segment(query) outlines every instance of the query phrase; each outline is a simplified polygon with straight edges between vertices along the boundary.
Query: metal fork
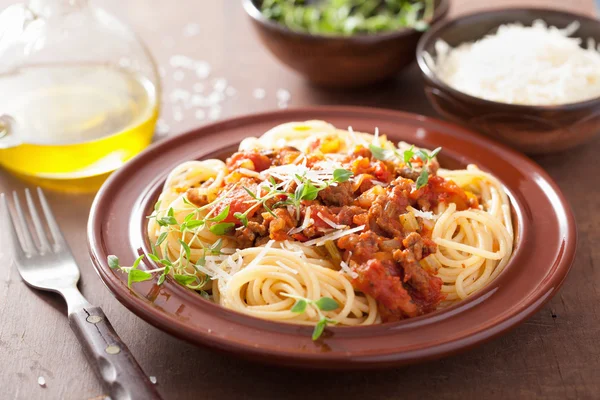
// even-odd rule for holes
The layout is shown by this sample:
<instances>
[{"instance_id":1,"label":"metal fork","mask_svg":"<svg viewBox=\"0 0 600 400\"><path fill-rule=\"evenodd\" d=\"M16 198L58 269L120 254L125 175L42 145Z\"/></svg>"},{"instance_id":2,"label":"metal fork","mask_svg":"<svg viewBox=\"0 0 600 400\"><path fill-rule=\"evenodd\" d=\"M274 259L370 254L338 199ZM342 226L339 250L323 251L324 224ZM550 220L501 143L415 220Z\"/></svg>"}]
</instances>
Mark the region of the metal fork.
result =
<instances>
[{"instance_id":1,"label":"metal fork","mask_svg":"<svg viewBox=\"0 0 600 400\"><path fill-rule=\"evenodd\" d=\"M30 229L17 194L13 192L15 214L11 214L6 194L0 194L0 234L5 233L8 237L9 248L12 252L12 259L16 265L22 278L30 287L60 293L67 303L70 326L79 340L90 363L110 395L112 399L161 399L160 395L136 361L130 351L117 335L101 308L92 306L78 290L77 283L80 277L79 269L54 217L42 191L39 187L37 190L46 223L41 218L29 190L25 191L30 218L34 229ZM45 225L50 234L52 243L46 235ZM19 240L16 227L22 233ZM35 236L39 245L34 242Z\"/></svg>"}]
</instances>

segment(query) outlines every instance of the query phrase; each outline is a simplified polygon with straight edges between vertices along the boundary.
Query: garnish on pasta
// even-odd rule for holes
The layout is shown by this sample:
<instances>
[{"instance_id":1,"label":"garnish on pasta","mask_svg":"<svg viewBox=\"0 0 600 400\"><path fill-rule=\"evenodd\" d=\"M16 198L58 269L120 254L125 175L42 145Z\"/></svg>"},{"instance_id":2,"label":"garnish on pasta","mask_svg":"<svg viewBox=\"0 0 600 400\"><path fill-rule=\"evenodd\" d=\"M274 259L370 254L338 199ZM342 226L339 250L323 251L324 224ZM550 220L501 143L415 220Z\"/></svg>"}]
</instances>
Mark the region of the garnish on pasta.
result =
<instances>
[{"instance_id":1,"label":"garnish on pasta","mask_svg":"<svg viewBox=\"0 0 600 400\"><path fill-rule=\"evenodd\" d=\"M323 121L284 123L272 129L259 138L244 139L239 149L224 162L219 160L188 161L175 168L169 175L153 212L148 217L148 235L152 251L143 262L140 256L130 268L121 266L117 257L109 256L109 265L128 274L128 284L153 279L161 286L169 276L179 284L222 306L250 316L276 321L314 325L313 340L318 340L328 325L353 326L397 321L426 314L465 298L482 288L501 273L511 256L514 236L508 195L497 179L472 165L463 170L443 170L436 159L442 148L429 151L402 142L395 145L376 130L374 135L338 129ZM147 270L138 269L139 263L149 261L154 265Z\"/></svg>"}]
</instances>

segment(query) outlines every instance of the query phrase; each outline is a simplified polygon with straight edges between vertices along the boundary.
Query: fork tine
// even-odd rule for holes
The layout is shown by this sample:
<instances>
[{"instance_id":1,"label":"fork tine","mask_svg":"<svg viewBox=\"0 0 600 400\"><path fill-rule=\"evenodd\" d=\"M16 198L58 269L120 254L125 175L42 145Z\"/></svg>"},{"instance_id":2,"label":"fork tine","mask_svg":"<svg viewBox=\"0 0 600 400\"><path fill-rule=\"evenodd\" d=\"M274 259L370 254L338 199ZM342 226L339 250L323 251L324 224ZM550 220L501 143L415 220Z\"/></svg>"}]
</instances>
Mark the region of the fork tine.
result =
<instances>
[{"instance_id":1,"label":"fork tine","mask_svg":"<svg viewBox=\"0 0 600 400\"><path fill-rule=\"evenodd\" d=\"M8 204L6 197L3 192L0 196L0 226L2 226L2 231L6 232L12 245L13 250L17 256L24 256L26 251L27 251L19 240L14 223L9 211ZM6 221L3 224L2 221Z\"/></svg>"},{"instance_id":2,"label":"fork tine","mask_svg":"<svg viewBox=\"0 0 600 400\"><path fill-rule=\"evenodd\" d=\"M29 230L28 225L23 212L19 198L16 192L13 192L14 205L16 212L17 222L13 217L13 229L15 229L15 225L20 225L20 229L22 233L23 250L32 254L37 253L36 247ZM7 208L8 211L8 205Z\"/></svg>"},{"instance_id":3,"label":"fork tine","mask_svg":"<svg viewBox=\"0 0 600 400\"><path fill-rule=\"evenodd\" d=\"M45 253L47 251L52 251L51 247L45 232L40 218L38 213L29 189L26 189L25 192L29 210L32 221L37 233L38 239L40 243L40 249L41 253Z\"/></svg>"},{"instance_id":4,"label":"fork tine","mask_svg":"<svg viewBox=\"0 0 600 400\"><path fill-rule=\"evenodd\" d=\"M38 196L46 219L55 244L61 247L63 247L66 243L62 234L59 226L56 221L49 205L41 188L38 187L37 190Z\"/></svg>"}]
</instances>

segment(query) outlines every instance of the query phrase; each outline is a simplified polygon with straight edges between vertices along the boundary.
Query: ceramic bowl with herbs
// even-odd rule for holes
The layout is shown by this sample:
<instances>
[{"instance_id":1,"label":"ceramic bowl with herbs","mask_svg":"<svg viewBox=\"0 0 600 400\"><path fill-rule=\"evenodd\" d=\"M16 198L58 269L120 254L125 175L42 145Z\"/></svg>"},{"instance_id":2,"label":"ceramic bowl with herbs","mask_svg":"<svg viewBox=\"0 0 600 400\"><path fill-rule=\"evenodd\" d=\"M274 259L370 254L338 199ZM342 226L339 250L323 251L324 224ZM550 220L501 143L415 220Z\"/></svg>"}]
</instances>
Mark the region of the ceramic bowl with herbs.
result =
<instances>
[{"instance_id":1,"label":"ceramic bowl with herbs","mask_svg":"<svg viewBox=\"0 0 600 400\"><path fill-rule=\"evenodd\" d=\"M264 45L283 63L313 83L324 87L358 87L389 78L414 61L416 45L423 32L446 15L448 11L449 0L326 0L304 1L296 0L243 0L244 7Z\"/></svg>"}]
</instances>

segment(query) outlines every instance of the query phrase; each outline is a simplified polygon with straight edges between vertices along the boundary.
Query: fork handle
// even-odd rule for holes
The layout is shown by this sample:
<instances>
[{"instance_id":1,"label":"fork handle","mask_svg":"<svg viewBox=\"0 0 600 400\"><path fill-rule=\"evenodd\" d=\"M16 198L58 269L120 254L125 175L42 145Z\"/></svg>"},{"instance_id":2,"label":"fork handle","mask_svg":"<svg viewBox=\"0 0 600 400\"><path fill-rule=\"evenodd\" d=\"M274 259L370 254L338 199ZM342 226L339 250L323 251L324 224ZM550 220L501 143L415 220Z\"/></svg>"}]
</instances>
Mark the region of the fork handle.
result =
<instances>
[{"instance_id":1,"label":"fork handle","mask_svg":"<svg viewBox=\"0 0 600 400\"><path fill-rule=\"evenodd\" d=\"M97 307L86 307L69 315L70 326L78 338L89 361L110 396L114 400L127 399L160 400L161 398L156 389L138 364L130 351L114 330L101 308Z\"/></svg>"}]
</instances>

